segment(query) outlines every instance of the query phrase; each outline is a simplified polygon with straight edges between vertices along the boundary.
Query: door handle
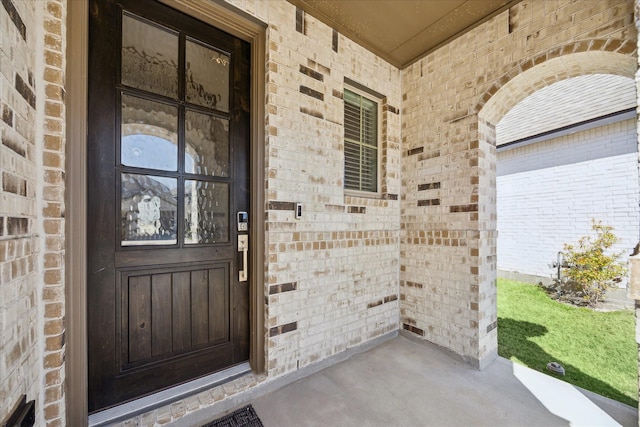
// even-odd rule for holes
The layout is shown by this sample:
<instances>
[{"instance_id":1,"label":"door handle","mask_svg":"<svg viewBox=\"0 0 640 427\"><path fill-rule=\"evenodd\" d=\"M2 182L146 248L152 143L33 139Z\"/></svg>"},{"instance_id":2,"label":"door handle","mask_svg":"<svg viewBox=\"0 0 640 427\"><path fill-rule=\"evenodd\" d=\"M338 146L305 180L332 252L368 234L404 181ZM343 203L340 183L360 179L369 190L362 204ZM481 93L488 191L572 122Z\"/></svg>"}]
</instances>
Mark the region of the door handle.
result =
<instances>
[{"instance_id":1,"label":"door handle","mask_svg":"<svg viewBox=\"0 0 640 427\"><path fill-rule=\"evenodd\" d=\"M248 279L248 245L249 247L248 238L248 234L238 234L238 251L243 253L242 258L242 268L239 272L239 282L246 282Z\"/></svg>"}]
</instances>

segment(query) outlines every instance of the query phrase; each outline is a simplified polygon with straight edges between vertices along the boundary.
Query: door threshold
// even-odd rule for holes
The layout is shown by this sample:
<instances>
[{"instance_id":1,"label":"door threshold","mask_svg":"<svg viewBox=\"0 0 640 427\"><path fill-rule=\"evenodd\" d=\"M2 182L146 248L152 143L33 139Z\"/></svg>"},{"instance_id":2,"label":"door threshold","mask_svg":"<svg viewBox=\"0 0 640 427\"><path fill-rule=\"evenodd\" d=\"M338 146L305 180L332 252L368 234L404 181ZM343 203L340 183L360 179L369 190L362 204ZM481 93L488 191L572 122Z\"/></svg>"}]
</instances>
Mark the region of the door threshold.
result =
<instances>
[{"instance_id":1,"label":"door threshold","mask_svg":"<svg viewBox=\"0 0 640 427\"><path fill-rule=\"evenodd\" d=\"M245 362L219 372L155 393L146 396L90 415L88 416L88 427L97 427L104 426L128 419L140 414L148 412L156 408L167 405L188 396L233 380L252 371L249 362Z\"/></svg>"}]
</instances>

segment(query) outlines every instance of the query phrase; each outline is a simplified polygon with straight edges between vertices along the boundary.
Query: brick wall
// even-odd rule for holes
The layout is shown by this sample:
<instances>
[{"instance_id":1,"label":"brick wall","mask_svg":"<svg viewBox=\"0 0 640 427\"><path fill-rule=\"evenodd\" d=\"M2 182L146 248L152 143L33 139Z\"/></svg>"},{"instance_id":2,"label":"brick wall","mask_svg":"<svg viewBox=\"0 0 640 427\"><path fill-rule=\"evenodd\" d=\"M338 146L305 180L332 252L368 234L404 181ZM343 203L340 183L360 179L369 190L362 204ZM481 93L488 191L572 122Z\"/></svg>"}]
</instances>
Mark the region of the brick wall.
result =
<instances>
[{"instance_id":1,"label":"brick wall","mask_svg":"<svg viewBox=\"0 0 640 427\"><path fill-rule=\"evenodd\" d=\"M267 253L266 286L268 341L267 368L270 376L276 376L320 360L398 328L397 301L399 255L400 81L399 71L342 36L334 37L333 30L311 17L296 13L296 8L285 2L270 2L267 61L267 202ZM351 197L343 190L343 93L346 77L386 96L383 102L382 196L377 198ZM303 217L297 221L292 207L298 202L303 205Z\"/></svg>"},{"instance_id":2,"label":"brick wall","mask_svg":"<svg viewBox=\"0 0 640 427\"><path fill-rule=\"evenodd\" d=\"M395 271L399 267L400 328L408 334L442 345L482 366L495 355L497 343L495 293L496 261L495 124L519 100L554 81L593 71L624 74L636 68L621 57L635 62L635 33L629 1L573 2L569 0L541 2L526 0L400 72L310 17L299 14L287 2L236 0L230 3L267 22L267 132L266 163L267 255L265 296L267 303L267 377L280 376L398 327ZM384 198L378 199L351 198L342 191L342 94L345 76L387 96ZM136 418L143 426L164 423L228 397L266 379L250 377L245 382L212 390ZM295 202L303 203L303 219L295 220L293 210ZM516 78L530 70L535 70L534 79ZM396 114L401 103L402 118ZM544 61L551 67L538 67Z\"/></svg>"},{"instance_id":3,"label":"brick wall","mask_svg":"<svg viewBox=\"0 0 640 427\"><path fill-rule=\"evenodd\" d=\"M635 70L636 31L633 22L633 4L629 1L576 2L565 0L539 2L524 0L412 65L403 71L403 185L400 295L402 327L413 335L447 347L481 365L494 356L497 346L495 287L496 265L495 160L495 125L518 102L537 90L557 81L587 73L609 73L630 76Z\"/></svg>"},{"instance_id":4,"label":"brick wall","mask_svg":"<svg viewBox=\"0 0 640 427\"><path fill-rule=\"evenodd\" d=\"M266 82L266 257L264 297L267 304L267 377L248 376L128 420L127 424L164 424L274 378L396 329L449 348L482 366L496 351L495 277L496 267L495 166L495 125L517 100L554 81L595 70L623 74L636 71L632 2L611 0L591 2L525 0L401 72L284 1L235 0L230 3L268 23ZM65 425L64 387L64 131L63 85L65 0L34 1L1 0L0 87L2 146L2 230L0 235L2 383L11 385L0 398L2 412L22 393L37 401L38 425ZM382 197L374 199L345 195L342 183L343 157L342 100L346 77L383 95ZM295 219L292 207L299 201L303 206L303 218Z\"/></svg>"},{"instance_id":5,"label":"brick wall","mask_svg":"<svg viewBox=\"0 0 640 427\"><path fill-rule=\"evenodd\" d=\"M37 211L35 200L38 183L33 171L39 160L33 123L36 114L34 38L27 30L32 30L36 20L35 5L28 3L2 1L0 12L2 43L0 47L0 87L2 91L2 110L0 158L2 188L0 210L0 268L2 280L0 306L0 346L1 382L0 395L0 418L4 417L17 401L20 395L26 394L29 400L38 398L42 376L40 347L42 343L42 334L37 328L39 317L39 298L38 255L40 241L38 236Z\"/></svg>"},{"instance_id":6,"label":"brick wall","mask_svg":"<svg viewBox=\"0 0 640 427\"><path fill-rule=\"evenodd\" d=\"M550 267L565 243L576 243L581 236L592 235L591 226L592 218L614 227L620 241L613 250L629 255L638 241L640 221L640 191L638 180L636 120L628 120L501 152L497 155L498 229L498 269L548 278L555 277L556 271Z\"/></svg>"},{"instance_id":7,"label":"brick wall","mask_svg":"<svg viewBox=\"0 0 640 427\"><path fill-rule=\"evenodd\" d=\"M0 210L0 371L0 420L5 417L23 393L36 402L37 425L64 425L63 384L64 306L63 267L62 263L64 242L63 203L63 92L62 67L64 4L56 0L37 2L3 0L0 9L0 107L1 113L0 180L2 184Z\"/></svg>"}]
</instances>

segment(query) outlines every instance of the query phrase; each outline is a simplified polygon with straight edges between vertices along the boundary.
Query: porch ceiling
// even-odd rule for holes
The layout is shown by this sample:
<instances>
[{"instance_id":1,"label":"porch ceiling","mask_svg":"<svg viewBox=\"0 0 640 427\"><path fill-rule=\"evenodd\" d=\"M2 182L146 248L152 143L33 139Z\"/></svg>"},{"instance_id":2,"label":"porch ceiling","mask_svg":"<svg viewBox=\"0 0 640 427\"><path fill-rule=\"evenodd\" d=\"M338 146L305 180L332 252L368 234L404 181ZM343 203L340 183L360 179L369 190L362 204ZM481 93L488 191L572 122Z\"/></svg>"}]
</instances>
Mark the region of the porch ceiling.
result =
<instances>
[{"instance_id":1,"label":"porch ceiling","mask_svg":"<svg viewBox=\"0 0 640 427\"><path fill-rule=\"evenodd\" d=\"M522 0L335 0L288 0L294 5L350 38L399 68L404 68L418 59L517 3Z\"/></svg>"}]
</instances>

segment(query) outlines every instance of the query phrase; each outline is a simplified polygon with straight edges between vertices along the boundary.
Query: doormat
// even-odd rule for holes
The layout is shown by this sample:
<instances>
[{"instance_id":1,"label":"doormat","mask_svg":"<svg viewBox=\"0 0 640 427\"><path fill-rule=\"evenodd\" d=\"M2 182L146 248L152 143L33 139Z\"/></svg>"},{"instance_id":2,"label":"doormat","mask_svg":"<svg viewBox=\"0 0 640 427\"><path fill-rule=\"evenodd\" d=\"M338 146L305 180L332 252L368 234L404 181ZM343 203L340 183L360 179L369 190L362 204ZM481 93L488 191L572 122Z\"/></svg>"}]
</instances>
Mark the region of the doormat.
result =
<instances>
[{"instance_id":1,"label":"doormat","mask_svg":"<svg viewBox=\"0 0 640 427\"><path fill-rule=\"evenodd\" d=\"M252 406L249 405L202 426L203 427L264 427L261 421Z\"/></svg>"}]
</instances>

